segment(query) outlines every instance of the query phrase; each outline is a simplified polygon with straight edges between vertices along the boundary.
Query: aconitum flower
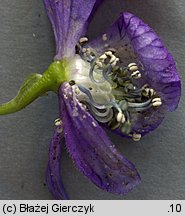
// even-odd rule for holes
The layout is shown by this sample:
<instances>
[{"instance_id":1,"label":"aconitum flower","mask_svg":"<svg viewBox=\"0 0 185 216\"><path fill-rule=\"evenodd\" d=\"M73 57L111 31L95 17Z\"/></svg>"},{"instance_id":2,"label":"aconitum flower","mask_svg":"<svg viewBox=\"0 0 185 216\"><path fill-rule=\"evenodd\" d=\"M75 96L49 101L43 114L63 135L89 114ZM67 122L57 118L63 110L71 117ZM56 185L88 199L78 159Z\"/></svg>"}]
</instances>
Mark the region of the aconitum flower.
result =
<instances>
[{"instance_id":1,"label":"aconitum flower","mask_svg":"<svg viewBox=\"0 0 185 216\"><path fill-rule=\"evenodd\" d=\"M47 13L52 25L56 43L56 54L53 62L44 74L31 74L24 82L16 98L0 106L0 115L7 114L19 111L38 97L49 91L54 91L58 95L59 103L59 117L55 122L55 131L49 148L49 158L46 175L46 182L55 199L64 199L68 198L62 183L60 171L61 147L61 140L65 139L68 151L78 169L98 187L111 193L126 194L140 183L140 177L134 165L118 152L104 131L104 128L108 128L125 137L129 137L136 141L156 128L162 121L166 112L175 110L179 102L181 89L180 81L174 60L157 35L149 26L131 13L122 13L116 22L106 31L90 43L85 36L87 26L95 10L102 1L90 0L64 1L44 0Z\"/></svg>"}]
</instances>

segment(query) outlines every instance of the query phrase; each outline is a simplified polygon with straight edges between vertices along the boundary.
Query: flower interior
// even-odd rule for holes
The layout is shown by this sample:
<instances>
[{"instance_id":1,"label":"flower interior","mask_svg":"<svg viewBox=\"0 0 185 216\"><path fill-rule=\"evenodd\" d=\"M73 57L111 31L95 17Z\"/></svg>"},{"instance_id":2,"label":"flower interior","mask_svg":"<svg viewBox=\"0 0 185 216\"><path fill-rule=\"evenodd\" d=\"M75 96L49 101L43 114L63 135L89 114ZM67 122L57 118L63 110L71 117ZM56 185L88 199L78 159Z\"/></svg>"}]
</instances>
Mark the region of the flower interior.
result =
<instances>
[{"instance_id":1,"label":"flower interior","mask_svg":"<svg viewBox=\"0 0 185 216\"><path fill-rule=\"evenodd\" d=\"M113 130L118 129L125 135L127 135L138 141L141 137L140 131L136 131L132 132L132 123L131 116L140 113L142 113L152 108L156 109L162 105L162 101L160 97L153 88L150 87L149 84L141 82L141 78L145 75L145 71L141 61L139 61L131 45L124 44L124 47L109 47L109 44L105 43L106 51L101 53L98 53L92 48L85 44L89 40L85 37L82 37L76 47L76 55L70 62L67 69L68 73L67 79L71 81L68 82L73 86L77 98L82 103L98 122L108 124L109 128ZM106 33L102 37L103 42L107 40ZM128 59L124 56L129 54ZM134 59L131 63L130 59Z\"/></svg>"}]
</instances>

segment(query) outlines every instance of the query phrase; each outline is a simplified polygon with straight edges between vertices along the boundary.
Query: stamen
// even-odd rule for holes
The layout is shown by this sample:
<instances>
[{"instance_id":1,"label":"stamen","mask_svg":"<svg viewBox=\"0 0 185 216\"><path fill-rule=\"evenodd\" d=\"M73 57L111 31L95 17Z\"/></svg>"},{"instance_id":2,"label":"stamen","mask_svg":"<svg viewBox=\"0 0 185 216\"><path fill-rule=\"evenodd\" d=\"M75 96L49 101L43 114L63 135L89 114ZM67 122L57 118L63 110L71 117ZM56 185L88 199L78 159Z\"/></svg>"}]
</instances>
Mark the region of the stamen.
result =
<instances>
[{"instance_id":1,"label":"stamen","mask_svg":"<svg viewBox=\"0 0 185 216\"><path fill-rule=\"evenodd\" d=\"M102 123L106 123L110 121L113 117L113 112L112 108L101 109L97 109L97 108L93 106L94 105L88 102L84 102L87 106L89 110L96 120Z\"/></svg>"},{"instance_id":2,"label":"stamen","mask_svg":"<svg viewBox=\"0 0 185 216\"><path fill-rule=\"evenodd\" d=\"M150 99L146 101L141 103L134 103L128 102L128 107L131 108L142 108L147 106L151 103L151 99Z\"/></svg>"},{"instance_id":3,"label":"stamen","mask_svg":"<svg viewBox=\"0 0 185 216\"><path fill-rule=\"evenodd\" d=\"M112 57L112 55L113 55L111 51L106 51L105 54L107 56Z\"/></svg>"},{"instance_id":4,"label":"stamen","mask_svg":"<svg viewBox=\"0 0 185 216\"><path fill-rule=\"evenodd\" d=\"M104 69L103 67L103 71L102 74L104 79L111 84L112 88L116 88L117 86L118 85L109 78L109 74L110 74L112 70L112 67L109 63Z\"/></svg>"},{"instance_id":5,"label":"stamen","mask_svg":"<svg viewBox=\"0 0 185 216\"><path fill-rule=\"evenodd\" d=\"M141 78L141 74L139 70L135 71L131 74L131 77L137 79Z\"/></svg>"},{"instance_id":6,"label":"stamen","mask_svg":"<svg viewBox=\"0 0 185 216\"><path fill-rule=\"evenodd\" d=\"M136 63L131 63L128 65L128 69L131 71L135 71L138 70L138 65L137 67Z\"/></svg>"},{"instance_id":7,"label":"stamen","mask_svg":"<svg viewBox=\"0 0 185 216\"><path fill-rule=\"evenodd\" d=\"M91 63L91 67L89 72L89 76L92 82L101 83L105 81L106 80L107 81L114 87L116 87L115 83L111 81L107 75L108 74L112 71L112 67L115 67L118 61L119 61L119 57L118 59L117 57L113 55L111 51L106 51L105 53L98 58L93 60ZM104 68L103 69L103 73L102 74L105 80L102 80L99 81L95 80L94 75L95 66L97 66L99 69ZM109 63L103 68L103 67L103 63L109 56L110 58Z\"/></svg>"},{"instance_id":8,"label":"stamen","mask_svg":"<svg viewBox=\"0 0 185 216\"><path fill-rule=\"evenodd\" d=\"M57 126L61 126L62 124L62 122L60 118L58 118L54 121L56 127Z\"/></svg>"},{"instance_id":9,"label":"stamen","mask_svg":"<svg viewBox=\"0 0 185 216\"><path fill-rule=\"evenodd\" d=\"M104 109L107 107L105 105L101 105L96 103L93 98L90 91L81 85L79 83L78 87L80 91L87 95L89 99L91 104L95 107L99 109Z\"/></svg>"},{"instance_id":10,"label":"stamen","mask_svg":"<svg viewBox=\"0 0 185 216\"><path fill-rule=\"evenodd\" d=\"M98 67L101 68L103 67L102 61L101 63L98 59L96 62L95 62Z\"/></svg>"},{"instance_id":11,"label":"stamen","mask_svg":"<svg viewBox=\"0 0 185 216\"><path fill-rule=\"evenodd\" d=\"M91 67L89 71L89 78L90 78L92 82L98 83L102 83L106 80L97 80L99 81L95 80L94 75L95 66L98 64L96 63L100 61L96 60L98 61L94 60L93 60L91 64Z\"/></svg>"},{"instance_id":12,"label":"stamen","mask_svg":"<svg viewBox=\"0 0 185 216\"><path fill-rule=\"evenodd\" d=\"M108 115L104 117L96 116L97 115L94 116L96 120L102 123L106 123L110 121L113 117L113 111L114 110L110 109Z\"/></svg>"},{"instance_id":13,"label":"stamen","mask_svg":"<svg viewBox=\"0 0 185 216\"><path fill-rule=\"evenodd\" d=\"M117 59L115 55L114 57L113 53L109 62L110 64L114 63ZM112 52L111 51L111 53L112 53Z\"/></svg>"},{"instance_id":14,"label":"stamen","mask_svg":"<svg viewBox=\"0 0 185 216\"><path fill-rule=\"evenodd\" d=\"M62 133L63 132L63 128L61 119L59 118L58 117L55 121L55 126L57 127L57 131L58 133Z\"/></svg>"},{"instance_id":15,"label":"stamen","mask_svg":"<svg viewBox=\"0 0 185 216\"><path fill-rule=\"evenodd\" d=\"M155 90L151 88L144 88L143 92L142 93L143 96L148 97L150 98L156 94Z\"/></svg>"},{"instance_id":16,"label":"stamen","mask_svg":"<svg viewBox=\"0 0 185 216\"><path fill-rule=\"evenodd\" d=\"M88 42L88 38L86 37L82 37L81 39L80 37L79 43L82 44Z\"/></svg>"},{"instance_id":17,"label":"stamen","mask_svg":"<svg viewBox=\"0 0 185 216\"><path fill-rule=\"evenodd\" d=\"M125 121L126 120L124 114L122 112L118 112L117 117L116 119L118 120L116 121L123 124Z\"/></svg>"},{"instance_id":18,"label":"stamen","mask_svg":"<svg viewBox=\"0 0 185 216\"><path fill-rule=\"evenodd\" d=\"M113 55L112 51L108 50L110 51L106 51L105 54L107 57L110 57L109 65L110 64L113 66L111 67L115 67L118 61L119 61L119 57L118 59L115 55ZM103 55L103 57L104 57L104 56Z\"/></svg>"},{"instance_id":19,"label":"stamen","mask_svg":"<svg viewBox=\"0 0 185 216\"><path fill-rule=\"evenodd\" d=\"M107 59L107 55L105 54L102 55L98 58L103 61L106 59Z\"/></svg>"},{"instance_id":20,"label":"stamen","mask_svg":"<svg viewBox=\"0 0 185 216\"><path fill-rule=\"evenodd\" d=\"M131 77L137 79L141 78L141 74L138 67L136 63L131 63L128 65L128 69L131 73L132 71L131 76Z\"/></svg>"},{"instance_id":21,"label":"stamen","mask_svg":"<svg viewBox=\"0 0 185 216\"><path fill-rule=\"evenodd\" d=\"M118 61L119 61L119 57L118 59L117 57L113 63L111 63L112 67L115 67Z\"/></svg>"},{"instance_id":22,"label":"stamen","mask_svg":"<svg viewBox=\"0 0 185 216\"><path fill-rule=\"evenodd\" d=\"M115 102L117 101L112 101L112 104L115 109L119 112L123 112L122 111L118 103Z\"/></svg>"},{"instance_id":23,"label":"stamen","mask_svg":"<svg viewBox=\"0 0 185 216\"><path fill-rule=\"evenodd\" d=\"M91 62L94 58L95 57L94 53L92 53L90 48L83 47L83 46L87 41L88 43L88 38L84 37L80 39L76 46L76 51L81 57L84 61Z\"/></svg>"},{"instance_id":24,"label":"stamen","mask_svg":"<svg viewBox=\"0 0 185 216\"><path fill-rule=\"evenodd\" d=\"M90 108L94 114L100 117L104 117L108 115L110 111L110 108L103 109L102 108L100 112L100 110L96 110L98 109L96 108L91 105L90 104Z\"/></svg>"},{"instance_id":25,"label":"stamen","mask_svg":"<svg viewBox=\"0 0 185 216\"><path fill-rule=\"evenodd\" d=\"M140 141L141 137L141 134L133 133L132 138L134 141Z\"/></svg>"},{"instance_id":26,"label":"stamen","mask_svg":"<svg viewBox=\"0 0 185 216\"><path fill-rule=\"evenodd\" d=\"M147 105L149 106L143 107L129 108L128 110L131 112L143 112L147 110L152 107L152 104Z\"/></svg>"},{"instance_id":27,"label":"stamen","mask_svg":"<svg viewBox=\"0 0 185 216\"><path fill-rule=\"evenodd\" d=\"M161 98L155 98L152 100L152 104L154 107L158 107L162 105L162 103Z\"/></svg>"}]
</instances>

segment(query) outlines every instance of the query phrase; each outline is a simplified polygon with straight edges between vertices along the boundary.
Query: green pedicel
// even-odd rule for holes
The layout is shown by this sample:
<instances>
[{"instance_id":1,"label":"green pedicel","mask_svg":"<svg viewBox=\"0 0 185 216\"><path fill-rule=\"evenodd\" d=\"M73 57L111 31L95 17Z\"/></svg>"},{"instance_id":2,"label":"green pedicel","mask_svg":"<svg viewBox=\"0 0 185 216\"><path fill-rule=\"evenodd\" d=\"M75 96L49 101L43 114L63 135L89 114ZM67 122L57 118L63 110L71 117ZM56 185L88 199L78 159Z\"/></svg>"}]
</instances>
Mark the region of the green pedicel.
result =
<instances>
[{"instance_id":1,"label":"green pedicel","mask_svg":"<svg viewBox=\"0 0 185 216\"><path fill-rule=\"evenodd\" d=\"M0 106L0 115L3 115L13 113L19 111L24 108L40 96L44 95L46 92L50 91L57 92L59 87L63 82L67 81L66 76L66 71L65 69L67 64L65 60L61 61L54 61L49 67L43 74L43 75L35 73L29 75L25 81L23 83L16 97L10 101L1 105Z\"/></svg>"}]
</instances>

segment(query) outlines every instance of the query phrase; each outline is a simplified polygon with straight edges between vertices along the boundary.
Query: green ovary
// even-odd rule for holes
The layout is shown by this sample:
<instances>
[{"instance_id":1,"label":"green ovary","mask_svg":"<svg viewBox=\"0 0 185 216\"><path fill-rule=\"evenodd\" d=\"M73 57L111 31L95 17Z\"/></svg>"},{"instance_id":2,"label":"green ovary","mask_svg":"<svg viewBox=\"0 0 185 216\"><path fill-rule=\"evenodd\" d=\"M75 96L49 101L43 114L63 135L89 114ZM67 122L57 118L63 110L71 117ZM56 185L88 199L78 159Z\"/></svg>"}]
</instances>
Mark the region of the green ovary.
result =
<instances>
[{"instance_id":1,"label":"green ovary","mask_svg":"<svg viewBox=\"0 0 185 216\"><path fill-rule=\"evenodd\" d=\"M50 91L57 92L59 87L63 82L67 81L66 70L67 65L67 61L63 60L64 61L54 61L49 67L43 74L43 75L35 73L29 75L25 81L23 83L16 97L10 101L1 105L0 106L0 115L3 115L13 113L18 111L24 108L40 96L44 95L46 92Z\"/></svg>"}]
</instances>

